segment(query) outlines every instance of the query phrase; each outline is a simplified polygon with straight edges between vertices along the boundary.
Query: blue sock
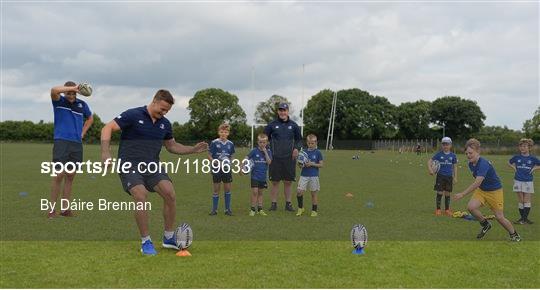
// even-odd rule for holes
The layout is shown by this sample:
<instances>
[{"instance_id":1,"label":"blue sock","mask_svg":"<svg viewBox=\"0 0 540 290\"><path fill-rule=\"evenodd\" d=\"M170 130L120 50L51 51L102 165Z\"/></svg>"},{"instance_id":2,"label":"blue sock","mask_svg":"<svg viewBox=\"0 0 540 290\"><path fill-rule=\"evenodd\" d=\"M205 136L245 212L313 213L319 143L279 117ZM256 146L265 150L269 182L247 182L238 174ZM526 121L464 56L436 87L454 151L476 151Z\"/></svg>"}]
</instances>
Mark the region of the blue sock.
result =
<instances>
[{"instance_id":1,"label":"blue sock","mask_svg":"<svg viewBox=\"0 0 540 290\"><path fill-rule=\"evenodd\" d=\"M231 192L227 192L224 194L225 198L225 206L226 210L230 210L231 198Z\"/></svg>"},{"instance_id":2,"label":"blue sock","mask_svg":"<svg viewBox=\"0 0 540 290\"><path fill-rule=\"evenodd\" d=\"M214 193L212 197L213 204L212 209L212 211L217 211L219 200L219 195L216 193Z\"/></svg>"}]
</instances>

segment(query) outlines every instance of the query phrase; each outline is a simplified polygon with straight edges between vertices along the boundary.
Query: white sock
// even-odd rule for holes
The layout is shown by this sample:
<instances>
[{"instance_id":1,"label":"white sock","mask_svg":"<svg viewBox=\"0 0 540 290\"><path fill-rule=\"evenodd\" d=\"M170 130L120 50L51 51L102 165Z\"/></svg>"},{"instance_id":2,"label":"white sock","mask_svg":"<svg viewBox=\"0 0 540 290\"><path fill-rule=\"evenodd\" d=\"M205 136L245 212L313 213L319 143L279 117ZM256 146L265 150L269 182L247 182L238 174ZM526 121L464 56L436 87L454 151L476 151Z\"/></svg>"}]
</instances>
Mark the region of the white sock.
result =
<instances>
[{"instance_id":1,"label":"white sock","mask_svg":"<svg viewBox=\"0 0 540 290\"><path fill-rule=\"evenodd\" d=\"M164 231L164 237L167 239L169 239L173 237L174 235L174 231Z\"/></svg>"},{"instance_id":2,"label":"white sock","mask_svg":"<svg viewBox=\"0 0 540 290\"><path fill-rule=\"evenodd\" d=\"M141 240L143 244L147 241L151 241L150 235L146 235L148 236L141 237Z\"/></svg>"},{"instance_id":3,"label":"white sock","mask_svg":"<svg viewBox=\"0 0 540 290\"><path fill-rule=\"evenodd\" d=\"M518 203L518 207L519 209L523 209L524 208L524 204L522 203Z\"/></svg>"},{"instance_id":4,"label":"white sock","mask_svg":"<svg viewBox=\"0 0 540 290\"><path fill-rule=\"evenodd\" d=\"M531 207L531 203L523 203L523 207L526 208L530 208Z\"/></svg>"}]
</instances>

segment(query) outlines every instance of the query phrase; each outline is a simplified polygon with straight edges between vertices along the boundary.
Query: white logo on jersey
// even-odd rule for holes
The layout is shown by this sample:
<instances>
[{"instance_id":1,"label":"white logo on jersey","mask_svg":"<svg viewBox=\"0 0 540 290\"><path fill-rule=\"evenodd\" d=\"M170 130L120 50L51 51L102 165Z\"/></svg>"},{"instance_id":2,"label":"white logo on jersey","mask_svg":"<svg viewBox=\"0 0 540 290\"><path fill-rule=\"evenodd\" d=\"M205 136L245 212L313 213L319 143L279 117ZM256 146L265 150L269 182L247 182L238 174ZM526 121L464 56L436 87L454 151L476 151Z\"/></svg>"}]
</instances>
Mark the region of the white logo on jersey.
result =
<instances>
[{"instance_id":1,"label":"white logo on jersey","mask_svg":"<svg viewBox=\"0 0 540 290\"><path fill-rule=\"evenodd\" d=\"M83 107L81 103L79 103L78 106L80 108L82 108Z\"/></svg>"},{"instance_id":2,"label":"white logo on jersey","mask_svg":"<svg viewBox=\"0 0 540 290\"><path fill-rule=\"evenodd\" d=\"M120 119L123 117L120 115L118 115L117 118Z\"/></svg>"},{"instance_id":3,"label":"white logo on jersey","mask_svg":"<svg viewBox=\"0 0 540 290\"><path fill-rule=\"evenodd\" d=\"M518 163L521 163L521 159L518 159Z\"/></svg>"},{"instance_id":4,"label":"white logo on jersey","mask_svg":"<svg viewBox=\"0 0 540 290\"><path fill-rule=\"evenodd\" d=\"M280 127L276 125L275 128L278 129Z\"/></svg>"},{"instance_id":5,"label":"white logo on jersey","mask_svg":"<svg viewBox=\"0 0 540 290\"><path fill-rule=\"evenodd\" d=\"M292 126L288 126L288 129L292 129Z\"/></svg>"},{"instance_id":6,"label":"white logo on jersey","mask_svg":"<svg viewBox=\"0 0 540 290\"><path fill-rule=\"evenodd\" d=\"M216 147L219 148L222 146L218 144L217 143Z\"/></svg>"},{"instance_id":7,"label":"white logo on jersey","mask_svg":"<svg viewBox=\"0 0 540 290\"><path fill-rule=\"evenodd\" d=\"M144 121L142 120L137 121L141 124L144 124Z\"/></svg>"},{"instance_id":8,"label":"white logo on jersey","mask_svg":"<svg viewBox=\"0 0 540 290\"><path fill-rule=\"evenodd\" d=\"M527 160L529 161L526 163L531 164L532 163L531 160Z\"/></svg>"},{"instance_id":9,"label":"white logo on jersey","mask_svg":"<svg viewBox=\"0 0 540 290\"><path fill-rule=\"evenodd\" d=\"M160 128L163 129L164 129L164 124L160 124Z\"/></svg>"}]
</instances>

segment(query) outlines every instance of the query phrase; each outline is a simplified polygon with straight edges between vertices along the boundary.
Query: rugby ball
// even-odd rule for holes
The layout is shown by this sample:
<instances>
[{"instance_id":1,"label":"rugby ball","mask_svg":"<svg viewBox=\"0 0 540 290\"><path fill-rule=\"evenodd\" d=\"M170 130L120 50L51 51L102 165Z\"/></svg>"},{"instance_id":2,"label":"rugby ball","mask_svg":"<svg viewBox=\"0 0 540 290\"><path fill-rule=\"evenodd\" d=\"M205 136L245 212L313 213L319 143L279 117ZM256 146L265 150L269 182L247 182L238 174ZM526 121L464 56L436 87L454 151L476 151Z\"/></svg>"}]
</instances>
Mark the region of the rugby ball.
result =
<instances>
[{"instance_id":1,"label":"rugby ball","mask_svg":"<svg viewBox=\"0 0 540 290\"><path fill-rule=\"evenodd\" d=\"M192 243L193 239L193 232L189 224L185 223L183 223L175 229L176 245L179 249L185 249L189 248Z\"/></svg>"},{"instance_id":2,"label":"rugby ball","mask_svg":"<svg viewBox=\"0 0 540 290\"><path fill-rule=\"evenodd\" d=\"M439 172L440 166L440 162L436 160L432 160L431 167L432 172L435 174L437 174Z\"/></svg>"},{"instance_id":3,"label":"rugby ball","mask_svg":"<svg viewBox=\"0 0 540 290\"><path fill-rule=\"evenodd\" d=\"M246 159L243 161L242 172L245 174L247 174L251 172L254 166L255 165L253 160L251 159Z\"/></svg>"},{"instance_id":4,"label":"rugby ball","mask_svg":"<svg viewBox=\"0 0 540 290\"><path fill-rule=\"evenodd\" d=\"M358 225L354 225L351 231L351 238L352 246L357 249L359 248L363 248L367 245L367 241L368 237L367 230L362 224L356 224Z\"/></svg>"},{"instance_id":5,"label":"rugby ball","mask_svg":"<svg viewBox=\"0 0 540 290\"><path fill-rule=\"evenodd\" d=\"M88 97L91 96L91 95L93 91L91 86L87 83L83 83L79 84L79 93L84 96Z\"/></svg>"},{"instance_id":6,"label":"rugby ball","mask_svg":"<svg viewBox=\"0 0 540 290\"><path fill-rule=\"evenodd\" d=\"M297 159L297 163L302 167L308 162L309 162L309 158L307 153L305 151L301 150L298 155Z\"/></svg>"}]
</instances>

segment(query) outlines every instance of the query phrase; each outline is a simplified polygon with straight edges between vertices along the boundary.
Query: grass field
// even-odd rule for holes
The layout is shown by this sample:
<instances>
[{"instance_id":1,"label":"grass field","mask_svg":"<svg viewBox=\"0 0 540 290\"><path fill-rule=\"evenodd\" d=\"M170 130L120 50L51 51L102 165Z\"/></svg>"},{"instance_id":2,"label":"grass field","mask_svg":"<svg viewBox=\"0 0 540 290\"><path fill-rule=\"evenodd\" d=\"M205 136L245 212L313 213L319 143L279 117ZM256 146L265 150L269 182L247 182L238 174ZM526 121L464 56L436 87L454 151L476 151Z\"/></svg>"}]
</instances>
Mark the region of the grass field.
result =
<instances>
[{"instance_id":1,"label":"grass field","mask_svg":"<svg viewBox=\"0 0 540 290\"><path fill-rule=\"evenodd\" d=\"M169 287L203 288L207 287L294 288L407 287L540 288L540 237L538 224L516 227L525 241L511 244L504 230L497 224L481 242L474 239L479 228L478 223L459 219L433 216L434 203L433 178L426 173L425 162L427 156L386 152L360 153L360 160L352 160L353 151L325 152L325 166L321 171L320 215L316 218L305 216L299 218L283 210L283 198L280 194L279 211L264 217L249 217L249 177L235 175L233 186L233 217L208 215L211 199L211 177L203 174L171 174L177 193L177 219L192 224L196 239L191 249L193 257L179 258L171 251L158 248L158 257L141 257L137 230L131 212L82 211L73 219L60 218L49 221L40 210L40 198L48 198L50 177L40 173L40 163L51 159L52 144L17 144L3 143L1 155L0 256L0 287L84 287L114 288ZM82 174L75 177L74 198L96 202L99 197L111 201L130 201L129 196L123 192L116 174L104 177ZM516 196L511 192L512 172L505 164L510 156L489 156L503 181L505 193L505 213L512 220L517 219ZM357 222L366 225L370 237L365 256L352 255L349 240L349 229ZM151 194L152 207L150 224L153 240L159 240L162 233L161 200L155 194ZM458 190L465 188L472 179L467 169L464 156L459 154L460 164ZM99 147L85 145L85 159L99 160ZM530 219L539 222L538 202L534 199ZM468 198L452 205L454 210L464 210ZM161 160L172 160L177 157L164 152ZM243 157L248 150L241 150L236 158ZM310 197L305 197L306 208L310 208ZM347 192L354 193L352 198L344 197ZM190 158L204 158L202 154ZM368 202L375 206L366 207ZM268 191L265 196L268 205Z\"/></svg>"}]
</instances>

